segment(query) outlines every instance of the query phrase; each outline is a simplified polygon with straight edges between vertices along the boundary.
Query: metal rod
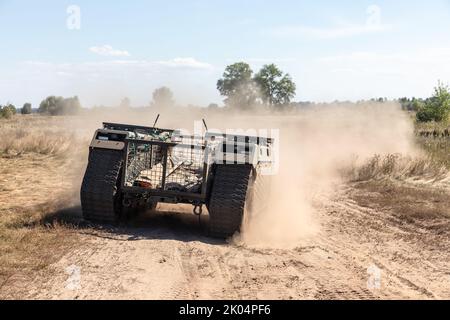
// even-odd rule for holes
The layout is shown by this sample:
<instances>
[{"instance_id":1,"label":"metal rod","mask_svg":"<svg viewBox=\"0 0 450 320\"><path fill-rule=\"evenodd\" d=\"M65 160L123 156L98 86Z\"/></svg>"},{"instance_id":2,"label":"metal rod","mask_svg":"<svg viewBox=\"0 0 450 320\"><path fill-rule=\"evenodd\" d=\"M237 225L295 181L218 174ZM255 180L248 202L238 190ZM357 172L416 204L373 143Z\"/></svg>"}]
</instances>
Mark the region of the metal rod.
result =
<instances>
[{"instance_id":1,"label":"metal rod","mask_svg":"<svg viewBox=\"0 0 450 320\"><path fill-rule=\"evenodd\" d=\"M162 163L163 167L162 177L161 186L161 190L165 191L166 178L167 168L168 154L168 150L167 146L163 146L162 149L163 155L163 159Z\"/></svg>"},{"instance_id":2,"label":"metal rod","mask_svg":"<svg viewBox=\"0 0 450 320\"><path fill-rule=\"evenodd\" d=\"M158 121L160 117L160 114L158 114L156 119L153 125L153 128L155 128Z\"/></svg>"}]
</instances>

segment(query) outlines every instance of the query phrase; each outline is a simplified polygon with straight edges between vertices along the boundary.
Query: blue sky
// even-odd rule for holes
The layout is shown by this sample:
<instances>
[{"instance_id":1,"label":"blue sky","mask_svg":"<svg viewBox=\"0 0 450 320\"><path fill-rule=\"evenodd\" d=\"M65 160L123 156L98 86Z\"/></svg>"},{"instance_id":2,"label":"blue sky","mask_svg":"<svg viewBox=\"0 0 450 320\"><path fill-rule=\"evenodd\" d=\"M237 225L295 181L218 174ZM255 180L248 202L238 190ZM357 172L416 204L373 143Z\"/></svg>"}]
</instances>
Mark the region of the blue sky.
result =
<instances>
[{"instance_id":1,"label":"blue sky","mask_svg":"<svg viewBox=\"0 0 450 320\"><path fill-rule=\"evenodd\" d=\"M179 103L206 105L211 102L222 102L214 85L226 65L238 61L248 61L255 71L264 64L273 62L292 75L298 87L296 100L330 101L335 99L348 100L376 97L428 96L439 79L450 83L450 0L410 1L263 1L249 0L207 1L202 0L182 1L112 1L0 0L0 104L9 101L19 106L28 100L36 105L47 95L79 96L85 106L118 104L122 97L129 96L133 105L148 105L153 90L161 85L171 86Z\"/></svg>"}]
</instances>

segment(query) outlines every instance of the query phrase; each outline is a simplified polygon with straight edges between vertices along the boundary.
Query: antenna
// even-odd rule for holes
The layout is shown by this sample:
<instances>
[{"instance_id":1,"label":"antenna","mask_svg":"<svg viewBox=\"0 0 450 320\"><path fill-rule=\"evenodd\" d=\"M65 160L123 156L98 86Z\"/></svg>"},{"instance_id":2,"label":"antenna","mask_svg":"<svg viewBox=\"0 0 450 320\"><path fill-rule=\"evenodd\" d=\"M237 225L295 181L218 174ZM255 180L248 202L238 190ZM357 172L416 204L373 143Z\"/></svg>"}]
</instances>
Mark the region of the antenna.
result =
<instances>
[{"instance_id":1,"label":"antenna","mask_svg":"<svg viewBox=\"0 0 450 320\"><path fill-rule=\"evenodd\" d=\"M208 129L205 119L202 119L204 126L206 130L207 132L208 130Z\"/></svg>"},{"instance_id":2,"label":"antenna","mask_svg":"<svg viewBox=\"0 0 450 320\"><path fill-rule=\"evenodd\" d=\"M160 114L158 114L153 126L153 128L155 128L158 121L160 117Z\"/></svg>"}]
</instances>

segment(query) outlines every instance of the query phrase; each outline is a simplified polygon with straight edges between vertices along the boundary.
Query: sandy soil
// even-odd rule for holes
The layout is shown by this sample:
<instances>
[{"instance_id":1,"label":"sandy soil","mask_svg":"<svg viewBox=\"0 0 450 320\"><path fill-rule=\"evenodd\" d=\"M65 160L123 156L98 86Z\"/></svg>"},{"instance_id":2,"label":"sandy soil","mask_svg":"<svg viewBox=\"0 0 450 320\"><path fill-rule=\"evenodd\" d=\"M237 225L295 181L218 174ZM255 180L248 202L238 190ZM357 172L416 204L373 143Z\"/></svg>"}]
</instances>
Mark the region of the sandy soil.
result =
<instances>
[{"instance_id":1,"label":"sandy soil","mask_svg":"<svg viewBox=\"0 0 450 320\"><path fill-rule=\"evenodd\" d=\"M432 219L408 221L385 209L381 210L359 205L357 199L375 192L359 188L342 186L332 197L318 196L315 202L321 222L321 232L293 249L272 249L242 246L212 240L204 236L197 218L181 207L159 207L163 212L142 217L130 227L98 231L80 232L84 246L67 254L42 275L36 278L24 293L25 298L52 299L274 299L446 299L450 298L450 273L447 265L450 260L450 223L448 217L436 217ZM80 215L79 209L75 207L64 214ZM380 271L379 283L377 276L378 267Z\"/></svg>"},{"instance_id":2,"label":"sandy soil","mask_svg":"<svg viewBox=\"0 0 450 320\"><path fill-rule=\"evenodd\" d=\"M64 196L72 192L72 181L79 180L78 176L74 177L74 173L68 165L66 160L44 155L33 155L35 154L8 158L0 157L0 202L1 206L0 210L6 210L21 206L32 207L46 202L53 197Z\"/></svg>"}]
</instances>

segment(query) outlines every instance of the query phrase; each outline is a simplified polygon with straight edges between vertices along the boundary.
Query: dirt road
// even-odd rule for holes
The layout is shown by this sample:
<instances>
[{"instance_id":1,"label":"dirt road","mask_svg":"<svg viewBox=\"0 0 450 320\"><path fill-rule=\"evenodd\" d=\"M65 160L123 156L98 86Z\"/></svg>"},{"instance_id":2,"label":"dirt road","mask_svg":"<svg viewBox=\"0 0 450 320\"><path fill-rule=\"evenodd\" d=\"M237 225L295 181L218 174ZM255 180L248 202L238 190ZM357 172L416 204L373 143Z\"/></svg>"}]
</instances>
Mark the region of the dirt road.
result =
<instances>
[{"instance_id":1,"label":"dirt road","mask_svg":"<svg viewBox=\"0 0 450 320\"><path fill-rule=\"evenodd\" d=\"M388 210L379 210L361 206L353 199L363 191L343 186L331 199L322 196L316 200L317 213L320 217L321 226L319 234L290 250L254 248L221 242L204 237L196 217L176 206L160 214L142 218L131 227L104 231L81 232L83 246L69 253L42 276L37 277L24 295L26 298L65 299L311 299L376 299L381 298L418 299L435 299L450 298L450 223L448 217L409 221L397 216ZM79 208L72 208L70 214L79 215Z\"/></svg>"}]
</instances>

